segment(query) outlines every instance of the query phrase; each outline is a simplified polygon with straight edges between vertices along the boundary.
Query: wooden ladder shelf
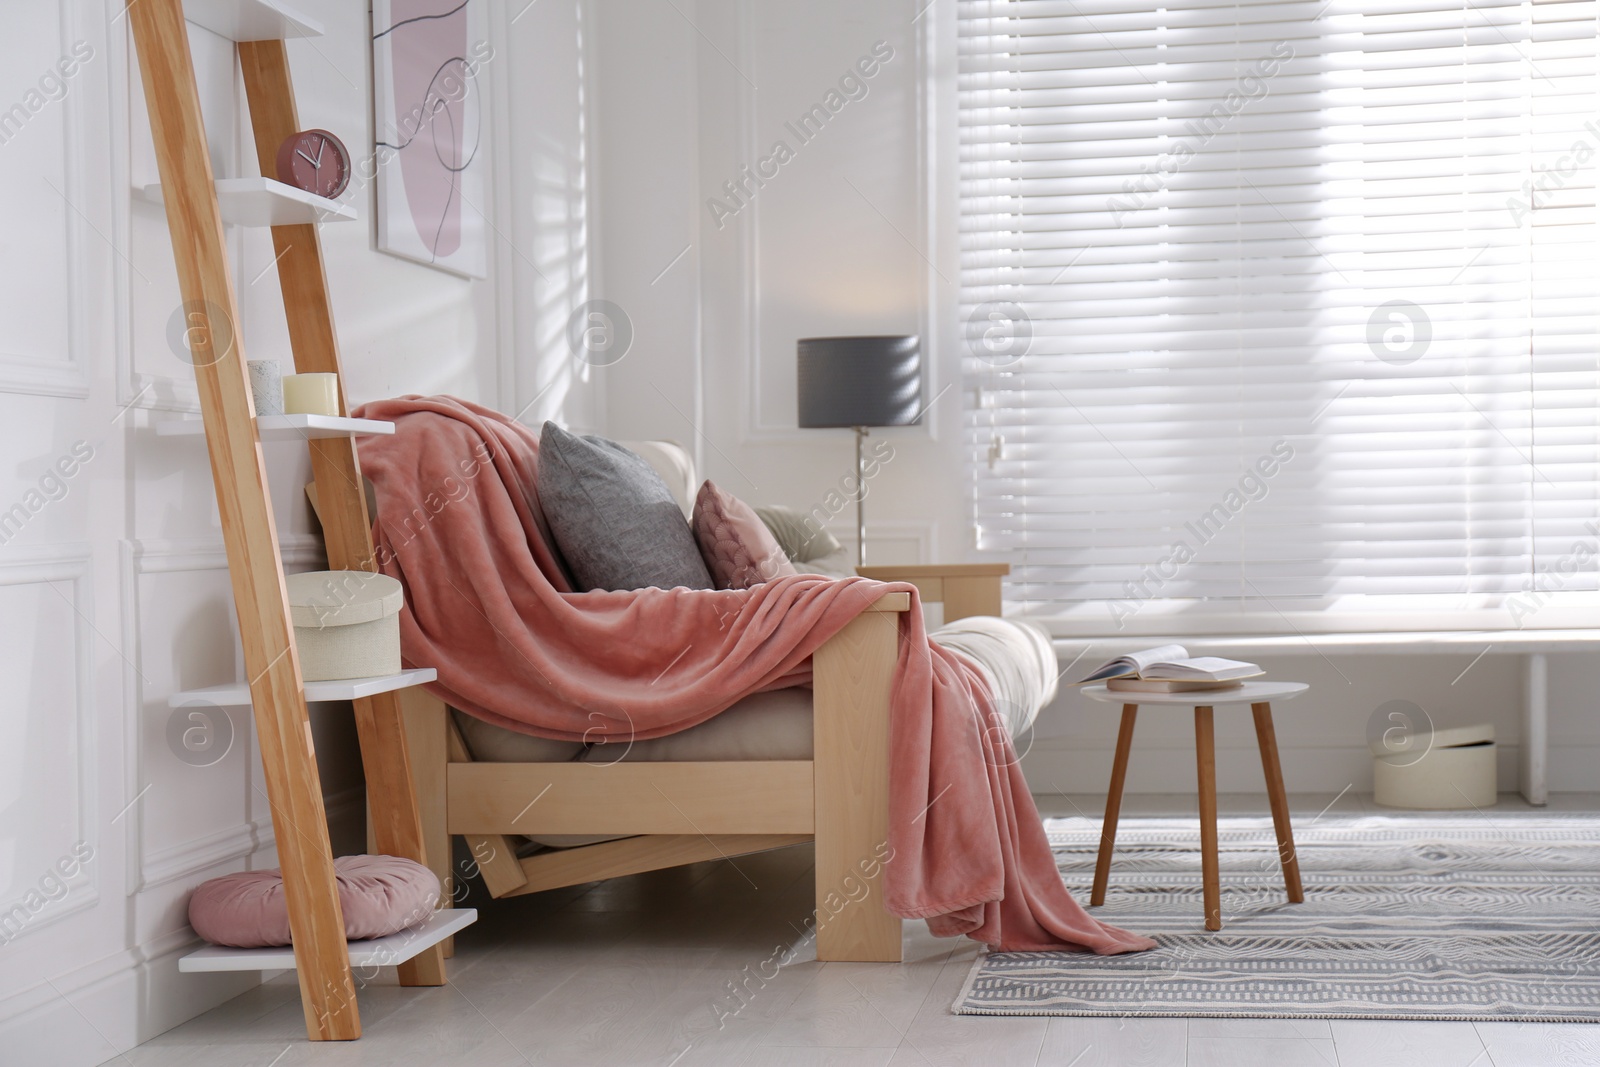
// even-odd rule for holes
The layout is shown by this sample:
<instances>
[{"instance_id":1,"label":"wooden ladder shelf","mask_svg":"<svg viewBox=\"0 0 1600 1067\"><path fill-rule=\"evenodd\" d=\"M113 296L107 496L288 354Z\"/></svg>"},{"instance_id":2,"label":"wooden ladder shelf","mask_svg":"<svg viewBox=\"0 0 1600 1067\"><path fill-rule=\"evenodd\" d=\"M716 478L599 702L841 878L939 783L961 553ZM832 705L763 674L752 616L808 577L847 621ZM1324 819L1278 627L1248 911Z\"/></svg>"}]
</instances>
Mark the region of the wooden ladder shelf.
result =
<instances>
[{"instance_id":1,"label":"wooden ladder shelf","mask_svg":"<svg viewBox=\"0 0 1600 1067\"><path fill-rule=\"evenodd\" d=\"M315 1041L359 1038L361 1029L323 802L260 442L254 414L215 178L209 157L182 0L129 0L126 8L139 60L196 374L205 438L215 485L248 683L281 866L308 1036ZM381 852L428 864L397 689L354 699L375 846ZM296 372L340 372L340 362L317 226L310 222L271 227ZM343 435L308 439L331 569L377 570L354 438ZM278 146L299 127L284 43L280 38L237 42L258 158L265 176L272 179ZM304 35L311 23L286 19L277 0L203 0L209 9L229 8L244 37L263 24L279 36ZM445 981L443 945L436 941L398 965L401 985L442 985ZM341 381L340 414L348 414Z\"/></svg>"}]
</instances>

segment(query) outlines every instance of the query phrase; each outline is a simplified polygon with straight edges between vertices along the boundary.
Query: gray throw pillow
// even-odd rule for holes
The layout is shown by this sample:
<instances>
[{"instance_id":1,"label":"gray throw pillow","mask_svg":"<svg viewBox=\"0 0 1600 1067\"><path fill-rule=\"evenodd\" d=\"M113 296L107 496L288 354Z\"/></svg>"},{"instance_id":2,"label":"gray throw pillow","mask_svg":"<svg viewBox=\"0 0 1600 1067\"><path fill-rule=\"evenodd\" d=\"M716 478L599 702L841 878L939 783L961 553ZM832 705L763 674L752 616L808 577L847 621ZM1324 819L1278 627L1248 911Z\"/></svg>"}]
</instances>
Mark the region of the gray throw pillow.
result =
<instances>
[{"instance_id":1,"label":"gray throw pillow","mask_svg":"<svg viewBox=\"0 0 1600 1067\"><path fill-rule=\"evenodd\" d=\"M702 559L693 532L665 483L646 461L616 443L597 436L578 437L547 421L542 428L538 464L538 497L552 534L579 590L629 590L647 587L711 589L715 586Z\"/></svg>"},{"instance_id":2,"label":"gray throw pillow","mask_svg":"<svg viewBox=\"0 0 1600 1067\"><path fill-rule=\"evenodd\" d=\"M755 506L755 513L767 527L790 560L799 563L807 563L832 554L841 548L840 542L824 529L815 518L785 506Z\"/></svg>"}]
</instances>

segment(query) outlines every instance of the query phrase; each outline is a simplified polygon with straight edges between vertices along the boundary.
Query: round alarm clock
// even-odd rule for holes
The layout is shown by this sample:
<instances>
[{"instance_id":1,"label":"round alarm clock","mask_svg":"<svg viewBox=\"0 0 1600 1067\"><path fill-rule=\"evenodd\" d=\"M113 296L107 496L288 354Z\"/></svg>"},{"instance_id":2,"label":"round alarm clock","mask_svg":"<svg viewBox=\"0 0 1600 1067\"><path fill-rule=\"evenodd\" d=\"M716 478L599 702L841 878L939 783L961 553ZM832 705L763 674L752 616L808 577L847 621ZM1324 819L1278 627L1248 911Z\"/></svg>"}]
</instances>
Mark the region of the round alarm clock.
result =
<instances>
[{"instance_id":1,"label":"round alarm clock","mask_svg":"<svg viewBox=\"0 0 1600 1067\"><path fill-rule=\"evenodd\" d=\"M337 198L348 186L352 171L349 154L340 140L330 132L318 128L293 134L284 141L278 152L276 166L279 180L314 195L330 199Z\"/></svg>"}]
</instances>

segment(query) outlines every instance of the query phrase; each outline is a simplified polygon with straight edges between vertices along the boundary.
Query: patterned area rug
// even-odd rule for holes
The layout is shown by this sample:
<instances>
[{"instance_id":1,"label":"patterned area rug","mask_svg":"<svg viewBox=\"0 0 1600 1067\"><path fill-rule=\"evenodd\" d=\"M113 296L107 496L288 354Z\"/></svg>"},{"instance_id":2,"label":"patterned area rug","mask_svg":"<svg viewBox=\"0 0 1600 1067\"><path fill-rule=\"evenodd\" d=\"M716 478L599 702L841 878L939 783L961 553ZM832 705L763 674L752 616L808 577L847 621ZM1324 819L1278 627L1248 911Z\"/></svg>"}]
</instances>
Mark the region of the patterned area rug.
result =
<instances>
[{"instance_id":1,"label":"patterned area rug","mask_svg":"<svg viewBox=\"0 0 1600 1067\"><path fill-rule=\"evenodd\" d=\"M1600 1022L1600 815L1516 813L1325 816L1295 827L1306 895L1303 905L1287 905L1268 817L1220 819L1223 931L1203 931L1197 820L1125 818L1120 828L1106 903L1095 916L1157 939L1160 948L1140 955L1098 957L1066 953L994 953L979 957L953 1007L957 1014L1402 1019L1568 1022ZM1087 902L1101 825L1096 818L1046 820L1062 874L1080 900Z\"/></svg>"}]
</instances>

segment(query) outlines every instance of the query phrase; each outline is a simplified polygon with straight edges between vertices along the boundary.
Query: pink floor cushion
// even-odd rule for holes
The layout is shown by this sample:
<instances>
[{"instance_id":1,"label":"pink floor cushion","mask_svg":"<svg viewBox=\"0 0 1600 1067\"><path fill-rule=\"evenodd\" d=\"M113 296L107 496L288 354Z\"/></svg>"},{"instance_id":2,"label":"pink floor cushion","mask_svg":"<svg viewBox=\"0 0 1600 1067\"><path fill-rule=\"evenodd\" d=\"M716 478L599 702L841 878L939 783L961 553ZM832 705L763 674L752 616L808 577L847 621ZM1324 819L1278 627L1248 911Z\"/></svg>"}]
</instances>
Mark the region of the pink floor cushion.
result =
<instances>
[{"instance_id":1,"label":"pink floor cushion","mask_svg":"<svg viewBox=\"0 0 1600 1067\"><path fill-rule=\"evenodd\" d=\"M441 892L440 881L430 869L409 859L383 855L338 856L334 861L339 897L349 940L383 937L422 923L433 913ZM199 935L214 945L247 948L288 945L292 942L281 870L242 871L207 881L197 888L189 901L188 920Z\"/></svg>"}]
</instances>

